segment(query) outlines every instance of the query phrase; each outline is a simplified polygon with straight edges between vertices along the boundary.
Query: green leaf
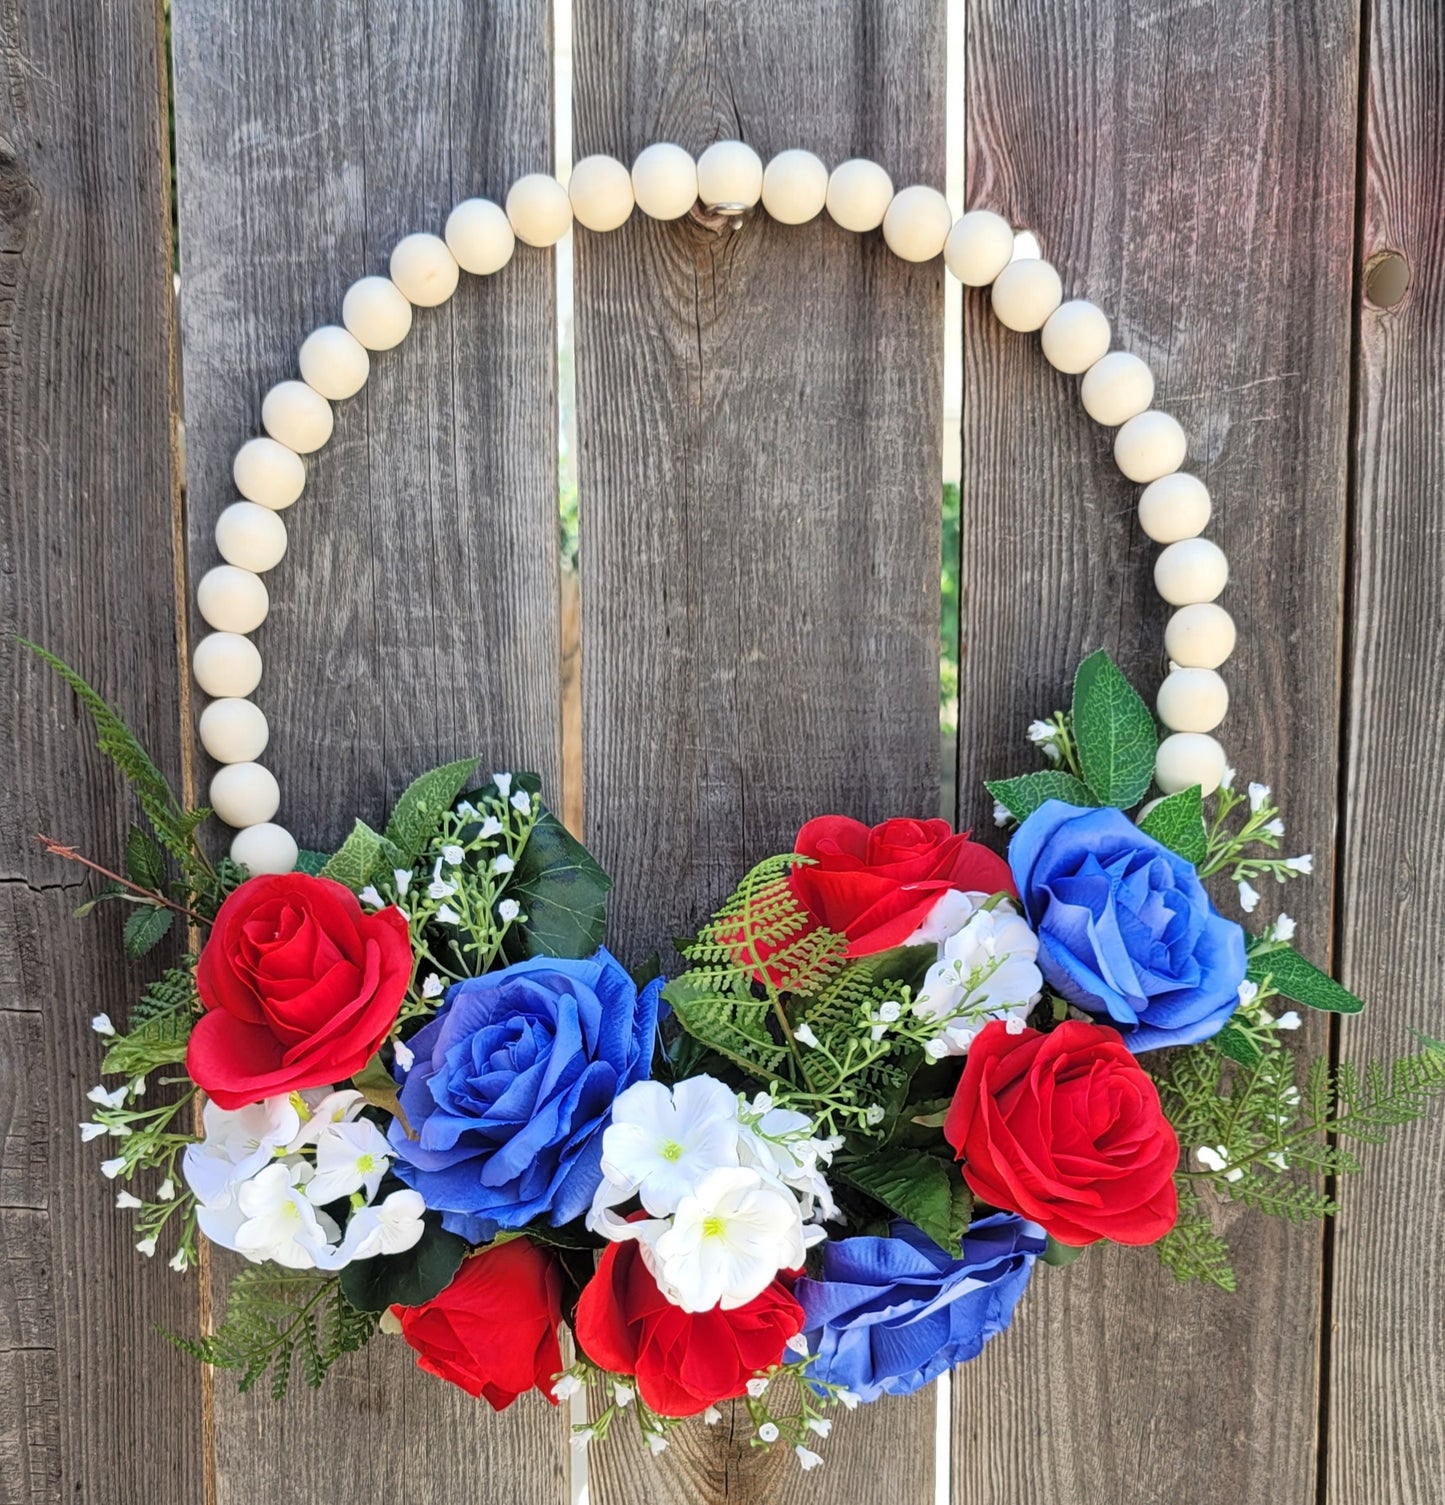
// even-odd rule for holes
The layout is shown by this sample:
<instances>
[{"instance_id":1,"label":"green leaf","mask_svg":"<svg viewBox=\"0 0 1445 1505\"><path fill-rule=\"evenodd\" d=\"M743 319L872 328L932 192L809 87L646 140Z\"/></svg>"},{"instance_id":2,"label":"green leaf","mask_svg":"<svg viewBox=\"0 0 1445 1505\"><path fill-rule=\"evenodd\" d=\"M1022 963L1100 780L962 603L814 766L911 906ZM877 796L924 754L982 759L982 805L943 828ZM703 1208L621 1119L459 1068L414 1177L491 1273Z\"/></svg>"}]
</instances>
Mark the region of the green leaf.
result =
<instances>
[{"instance_id":1,"label":"green leaf","mask_svg":"<svg viewBox=\"0 0 1445 1505\"><path fill-rule=\"evenodd\" d=\"M1102 651L1090 655L1080 666L1075 677L1072 706L1073 729L1085 781L1101 804L1128 809L1144 796L1152 780L1157 743L1156 723L1145 703L1106 653Z\"/></svg>"},{"instance_id":2,"label":"green leaf","mask_svg":"<svg viewBox=\"0 0 1445 1505\"><path fill-rule=\"evenodd\" d=\"M1139 829L1189 862L1197 866L1205 860L1208 850L1208 837L1204 822L1200 786L1195 785L1177 792L1160 800L1139 823Z\"/></svg>"},{"instance_id":3,"label":"green leaf","mask_svg":"<svg viewBox=\"0 0 1445 1505\"><path fill-rule=\"evenodd\" d=\"M1066 1267L1071 1264L1086 1252L1087 1245L1073 1246L1061 1243L1051 1234L1047 1236L1045 1252L1041 1257L1044 1264L1053 1267Z\"/></svg>"},{"instance_id":4,"label":"green leaf","mask_svg":"<svg viewBox=\"0 0 1445 1505\"><path fill-rule=\"evenodd\" d=\"M308 849L299 849L295 870L313 876L319 876L324 869L328 860L327 854Z\"/></svg>"},{"instance_id":5,"label":"green leaf","mask_svg":"<svg viewBox=\"0 0 1445 1505\"><path fill-rule=\"evenodd\" d=\"M432 1299L451 1282L470 1247L465 1239L442 1228L440 1215L429 1211L424 1216L424 1232L418 1243L403 1253L353 1261L342 1269L339 1276L341 1293L356 1311L378 1313L393 1305L418 1306Z\"/></svg>"},{"instance_id":6,"label":"green leaf","mask_svg":"<svg viewBox=\"0 0 1445 1505\"><path fill-rule=\"evenodd\" d=\"M166 880L165 858L157 843L140 827L132 823L129 827L126 844L126 872L131 882L142 888L155 892L161 889Z\"/></svg>"},{"instance_id":7,"label":"green leaf","mask_svg":"<svg viewBox=\"0 0 1445 1505\"><path fill-rule=\"evenodd\" d=\"M327 860L319 872L319 876L337 881L355 892L365 887L381 863L385 845L384 838L361 820L357 820L339 850Z\"/></svg>"},{"instance_id":8,"label":"green leaf","mask_svg":"<svg viewBox=\"0 0 1445 1505\"><path fill-rule=\"evenodd\" d=\"M1246 1067L1255 1066L1262 1057L1262 1053L1244 1030L1232 1023L1226 1025L1213 1038L1214 1047L1226 1058Z\"/></svg>"},{"instance_id":9,"label":"green leaf","mask_svg":"<svg viewBox=\"0 0 1445 1505\"><path fill-rule=\"evenodd\" d=\"M171 909L157 905L145 904L133 910L126 922L123 934L123 942L126 953L133 958L143 957L163 939L170 929L175 915Z\"/></svg>"},{"instance_id":10,"label":"green leaf","mask_svg":"<svg viewBox=\"0 0 1445 1505\"><path fill-rule=\"evenodd\" d=\"M383 1062L379 1051L360 1072L355 1073L351 1079L352 1086L361 1093L369 1105L382 1110L396 1118L409 1138L417 1138L400 1104L398 1086L391 1072Z\"/></svg>"},{"instance_id":11,"label":"green leaf","mask_svg":"<svg viewBox=\"0 0 1445 1505\"><path fill-rule=\"evenodd\" d=\"M1046 770L1004 780L985 781L988 792L1020 823L1047 801L1056 800L1082 807L1095 807L1100 803L1087 786L1071 774L1060 770Z\"/></svg>"},{"instance_id":12,"label":"green leaf","mask_svg":"<svg viewBox=\"0 0 1445 1505\"><path fill-rule=\"evenodd\" d=\"M891 1147L840 1169L842 1177L911 1223L953 1257L958 1257L972 1214L972 1199L957 1166L951 1161L918 1149Z\"/></svg>"},{"instance_id":13,"label":"green leaf","mask_svg":"<svg viewBox=\"0 0 1445 1505\"><path fill-rule=\"evenodd\" d=\"M395 866L410 868L435 831L442 817L452 806L476 767L477 757L470 757L437 768L416 779L403 793L393 810L385 830L385 836L402 854Z\"/></svg>"},{"instance_id":14,"label":"green leaf","mask_svg":"<svg viewBox=\"0 0 1445 1505\"><path fill-rule=\"evenodd\" d=\"M503 946L510 961L538 957L581 958L591 956L604 941L606 918L606 901L612 885L609 877L586 849L564 827L549 810L543 809L525 843L505 892L521 904L526 920L509 928Z\"/></svg>"},{"instance_id":15,"label":"green leaf","mask_svg":"<svg viewBox=\"0 0 1445 1505\"><path fill-rule=\"evenodd\" d=\"M779 1073L789 1055L787 1046L775 1038L769 1031L770 1004L753 996L744 986L720 982L710 973L695 970L683 974L665 987L662 996L687 1034L708 1049L716 1052L763 1082Z\"/></svg>"},{"instance_id":16,"label":"green leaf","mask_svg":"<svg viewBox=\"0 0 1445 1505\"><path fill-rule=\"evenodd\" d=\"M1359 1013L1365 1006L1362 1000L1290 947L1283 946L1277 949L1255 952L1249 959L1248 976L1251 981L1262 984L1267 977L1274 989L1288 999L1316 1009L1343 1014Z\"/></svg>"}]
</instances>

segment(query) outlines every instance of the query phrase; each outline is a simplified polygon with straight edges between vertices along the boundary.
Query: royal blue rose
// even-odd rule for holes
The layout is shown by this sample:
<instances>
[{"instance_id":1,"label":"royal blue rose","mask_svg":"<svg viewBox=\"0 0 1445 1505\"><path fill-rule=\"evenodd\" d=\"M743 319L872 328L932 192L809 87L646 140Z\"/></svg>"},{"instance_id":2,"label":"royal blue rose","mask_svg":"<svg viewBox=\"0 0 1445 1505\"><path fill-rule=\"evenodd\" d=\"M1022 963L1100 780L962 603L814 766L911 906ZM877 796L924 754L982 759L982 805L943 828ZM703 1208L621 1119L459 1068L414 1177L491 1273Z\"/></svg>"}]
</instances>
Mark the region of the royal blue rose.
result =
<instances>
[{"instance_id":1,"label":"royal blue rose","mask_svg":"<svg viewBox=\"0 0 1445 1505\"><path fill-rule=\"evenodd\" d=\"M604 949L588 960L532 959L453 986L438 1014L407 1043L415 1058L401 1085L400 1104L417 1138L409 1138L397 1120L389 1130L399 1176L422 1195L428 1207L442 1212L444 1226L476 1243L541 1218L559 1226L585 1212L601 1179L601 1141L614 1099L624 1088L649 1075L662 979L638 991L625 969Z\"/></svg>"},{"instance_id":2,"label":"royal blue rose","mask_svg":"<svg viewBox=\"0 0 1445 1505\"><path fill-rule=\"evenodd\" d=\"M1047 982L1069 1002L1114 1024L1133 1052L1198 1042L1218 1033L1237 1005L1247 968L1244 931L1215 910L1192 864L1143 832L1116 808L1087 809L1049 800L1025 820L1010 842L1009 863L1030 923L1040 937L1037 964Z\"/></svg>"},{"instance_id":3,"label":"royal blue rose","mask_svg":"<svg viewBox=\"0 0 1445 1505\"><path fill-rule=\"evenodd\" d=\"M821 1279L801 1278L794 1285L794 1295L804 1309L807 1348L818 1356L809 1372L813 1378L848 1389L867 1402L885 1394L908 1395L959 1364L977 1356L988 1339L1005 1330L1046 1240L1042 1229L1010 1213L998 1212L975 1222L964 1237L962 1258L953 1259L911 1224L895 1220L889 1237L857 1237L824 1244Z\"/></svg>"}]
</instances>

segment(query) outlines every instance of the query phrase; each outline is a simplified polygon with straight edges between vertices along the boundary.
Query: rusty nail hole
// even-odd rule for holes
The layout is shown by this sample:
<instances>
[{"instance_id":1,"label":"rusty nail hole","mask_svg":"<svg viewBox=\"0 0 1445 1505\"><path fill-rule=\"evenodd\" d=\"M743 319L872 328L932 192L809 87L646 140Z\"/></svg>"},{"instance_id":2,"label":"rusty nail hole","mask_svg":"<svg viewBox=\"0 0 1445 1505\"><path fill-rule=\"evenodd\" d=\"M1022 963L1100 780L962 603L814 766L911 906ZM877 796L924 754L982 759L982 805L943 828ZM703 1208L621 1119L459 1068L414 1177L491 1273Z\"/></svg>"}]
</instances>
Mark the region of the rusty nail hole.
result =
<instances>
[{"instance_id":1,"label":"rusty nail hole","mask_svg":"<svg viewBox=\"0 0 1445 1505\"><path fill-rule=\"evenodd\" d=\"M1368 260L1365 270L1365 298L1372 306L1384 309L1394 308L1403 300L1411 282L1411 268L1405 257L1399 252L1387 250L1376 253Z\"/></svg>"}]
</instances>

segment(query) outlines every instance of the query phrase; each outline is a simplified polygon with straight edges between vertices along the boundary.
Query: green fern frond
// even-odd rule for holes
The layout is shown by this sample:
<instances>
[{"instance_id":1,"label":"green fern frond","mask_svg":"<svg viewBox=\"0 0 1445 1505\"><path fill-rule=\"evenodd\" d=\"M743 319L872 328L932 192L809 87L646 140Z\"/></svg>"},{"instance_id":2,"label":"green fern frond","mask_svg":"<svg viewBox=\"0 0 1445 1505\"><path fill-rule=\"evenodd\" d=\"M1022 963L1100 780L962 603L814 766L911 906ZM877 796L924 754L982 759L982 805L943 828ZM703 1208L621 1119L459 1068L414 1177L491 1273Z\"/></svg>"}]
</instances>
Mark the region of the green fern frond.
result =
<instances>
[{"instance_id":1,"label":"green fern frond","mask_svg":"<svg viewBox=\"0 0 1445 1505\"><path fill-rule=\"evenodd\" d=\"M1202 1203L1185 1185L1180 1190L1179 1216L1175 1226L1155 1246L1161 1261L1181 1284L1196 1280L1214 1285L1228 1292L1236 1291L1236 1277L1230 1262L1228 1245L1216 1231Z\"/></svg>"},{"instance_id":2,"label":"green fern frond","mask_svg":"<svg viewBox=\"0 0 1445 1505\"><path fill-rule=\"evenodd\" d=\"M144 1076L157 1067L184 1060L187 1043L200 1008L194 973L195 957L189 957L149 983L131 1010L128 1032L111 1040L102 1064L102 1072L133 1077Z\"/></svg>"}]
</instances>

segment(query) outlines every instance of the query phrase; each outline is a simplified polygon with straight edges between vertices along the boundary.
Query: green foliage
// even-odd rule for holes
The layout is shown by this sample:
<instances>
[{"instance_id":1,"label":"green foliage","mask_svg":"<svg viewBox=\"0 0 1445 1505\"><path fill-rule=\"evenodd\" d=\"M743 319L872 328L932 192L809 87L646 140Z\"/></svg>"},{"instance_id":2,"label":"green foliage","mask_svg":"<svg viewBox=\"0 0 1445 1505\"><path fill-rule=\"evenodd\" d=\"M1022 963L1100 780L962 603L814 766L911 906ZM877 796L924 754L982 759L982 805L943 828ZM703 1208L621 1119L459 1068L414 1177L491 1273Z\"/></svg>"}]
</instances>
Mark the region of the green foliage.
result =
<instances>
[{"instance_id":1,"label":"green foliage","mask_svg":"<svg viewBox=\"0 0 1445 1505\"><path fill-rule=\"evenodd\" d=\"M440 1215L428 1211L424 1217L424 1234L418 1243L405 1252L354 1261L342 1268L339 1275L341 1294L356 1312L380 1314L392 1305L417 1306L429 1301L451 1282L468 1250L467 1240L442 1229Z\"/></svg>"},{"instance_id":2,"label":"green foliage","mask_svg":"<svg viewBox=\"0 0 1445 1505\"><path fill-rule=\"evenodd\" d=\"M313 876L319 876L324 870L329 859L326 853L303 848L298 851L296 867L297 871Z\"/></svg>"},{"instance_id":3,"label":"green foliage","mask_svg":"<svg viewBox=\"0 0 1445 1505\"><path fill-rule=\"evenodd\" d=\"M126 874L130 881L142 888L158 892L166 882L166 868L164 854L156 843L142 828L133 823L129 827L126 844Z\"/></svg>"},{"instance_id":4,"label":"green foliage","mask_svg":"<svg viewBox=\"0 0 1445 1505\"><path fill-rule=\"evenodd\" d=\"M346 1298L336 1277L268 1265L245 1268L232 1281L225 1318L213 1334L193 1340L165 1334L178 1347L213 1366L240 1371L239 1389L244 1393L269 1374L272 1399L285 1399L296 1364L306 1385L318 1388L330 1368L345 1354L361 1349L376 1330L378 1314L356 1310Z\"/></svg>"},{"instance_id":5,"label":"green foliage","mask_svg":"<svg viewBox=\"0 0 1445 1505\"><path fill-rule=\"evenodd\" d=\"M961 1253L961 1242L972 1216L972 1199L957 1165L946 1157L915 1148L890 1146L874 1154L836 1167L841 1177L917 1227L949 1254L957 1258Z\"/></svg>"},{"instance_id":6,"label":"green foliage","mask_svg":"<svg viewBox=\"0 0 1445 1505\"><path fill-rule=\"evenodd\" d=\"M1204 823L1201 788L1196 785L1170 795L1160 801L1138 824L1143 832L1196 866L1204 862L1208 849L1208 834Z\"/></svg>"},{"instance_id":7,"label":"green foliage","mask_svg":"<svg viewBox=\"0 0 1445 1505\"><path fill-rule=\"evenodd\" d=\"M132 911L128 917L123 930L123 944L127 955L134 959L141 958L155 948L171 929L175 911L158 904L144 903Z\"/></svg>"},{"instance_id":8,"label":"green foliage","mask_svg":"<svg viewBox=\"0 0 1445 1505\"><path fill-rule=\"evenodd\" d=\"M394 866L406 868L414 862L463 790L476 766L477 758L471 757L442 766L418 777L401 795L388 820L385 837L401 854Z\"/></svg>"},{"instance_id":9,"label":"green foliage","mask_svg":"<svg viewBox=\"0 0 1445 1505\"><path fill-rule=\"evenodd\" d=\"M1199 1281L1214 1285L1229 1293L1237 1289L1235 1273L1230 1262L1228 1245L1215 1229L1211 1218L1199 1197L1185 1186L1180 1192L1179 1216L1175 1225L1155 1247L1162 1262L1180 1282Z\"/></svg>"},{"instance_id":10,"label":"green foliage","mask_svg":"<svg viewBox=\"0 0 1445 1505\"><path fill-rule=\"evenodd\" d=\"M1250 953L1248 975L1250 980L1262 985L1268 983L1274 992L1308 1007L1331 1012L1351 1014L1360 1012L1365 1006L1363 1001L1288 945L1276 942L1252 945Z\"/></svg>"},{"instance_id":11,"label":"green foliage","mask_svg":"<svg viewBox=\"0 0 1445 1505\"><path fill-rule=\"evenodd\" d=\"M1047 801L1056 800L1082 807L1096 807L1100 802L1082 781L1063 770L1052 769L1003 780L985 781L988 792L1020 823Z\"/></svg>"},{"instance_id":12,"label":"green foliage","mask_svg":"<svg viewBox=\"0 0 1445 1505\"><path fill-rule=\"evenodd\" d=\"M385 857L390 866L406 868L411 864L401 859L401 854L392 844L363 821L357 819L339 850L325 861L319 870L319 876L335 880L356 892L365 887Z\"/></svg>"},{"instance_id":13,"label":"green foliage","mask_svg":"<svg viewBox=\"0 0 1445 1505\"><path fill-rule=\"evenodd\" d=\"M129 1033L112 1038L102 1064L102 1072L133 1078L144 1076L156 1068L183 1061L187 1042L199 1010L192 961L189 957L184 964L170 968L158 979L148 984L141 997L131 1011Z\"/></svg>"},{"instance_id":14,"label":"green foliage","mask_svg":"<svg viewBox=\"0 0 1445 1505\"><path fill-rule=\"evenodd\" d=\"M1106 653L1100 650L1084 660L1076 673L1072 705L1072 727L1085 782L1101 804L1129 808L1142 798L1152 781L1157 738L1154 720L1146 705Z\"/></svg>"},{"instance_id":15,"label":"green foliage","mask_svg":"<svg viewBox=\"0 0 1445 1505\"><path fill-rule=\"evenodd\" d=\"M510 961L536 957L582 958L592 955L604 941L607 899L612 881L592 856L543 805L516 862L507 891L521 903L528 921L510 930L503 946Z\"/></svg>"}]
</instances>

